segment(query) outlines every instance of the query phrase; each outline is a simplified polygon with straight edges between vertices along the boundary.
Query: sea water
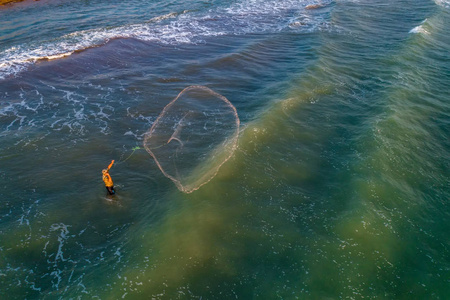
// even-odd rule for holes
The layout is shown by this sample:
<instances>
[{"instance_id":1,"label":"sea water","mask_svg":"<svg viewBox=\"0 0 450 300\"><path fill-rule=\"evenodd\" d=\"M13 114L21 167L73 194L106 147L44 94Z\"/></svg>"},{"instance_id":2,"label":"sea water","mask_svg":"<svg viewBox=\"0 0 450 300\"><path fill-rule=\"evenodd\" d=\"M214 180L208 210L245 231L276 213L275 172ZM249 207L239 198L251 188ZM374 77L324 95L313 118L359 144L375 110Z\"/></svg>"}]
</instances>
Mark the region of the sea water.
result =
<instances>
[{"instance_id":1,"label":"sea water","mask_svg":"<svg viewBox=\"0 0 450 300\"><path fill-rule=\"evenodd\" d=\"M450 294L450 141L450 3L446 0L315 0L93 1L41 0L0 7L0 299L234 299L447 299ZM165 106L190 84L206 86L227 98L235 106L241 122L237 149L212 180L191 194L182 193L158 168L151 156L143 148L143 138ZM100 173L114 158L117 162L110 171L118 195L107 197Z\"/></svg>"}]
</instances>

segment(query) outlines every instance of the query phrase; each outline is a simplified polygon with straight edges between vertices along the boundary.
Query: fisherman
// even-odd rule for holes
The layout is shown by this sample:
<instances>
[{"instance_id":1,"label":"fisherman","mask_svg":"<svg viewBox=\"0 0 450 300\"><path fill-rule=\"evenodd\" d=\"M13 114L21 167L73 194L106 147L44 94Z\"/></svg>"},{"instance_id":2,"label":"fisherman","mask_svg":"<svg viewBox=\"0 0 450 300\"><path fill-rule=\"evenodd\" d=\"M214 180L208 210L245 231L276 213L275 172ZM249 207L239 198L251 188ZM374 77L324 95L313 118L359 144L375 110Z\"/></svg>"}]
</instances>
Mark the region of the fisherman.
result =
<instances>
[{"instance_id":1,"label":"fisherman","mask_svg":"<svg viewBox=\"0 0 450 300\"><path fill-rule=\"evenodd\" d=\"M110 168L113 166L114 162L114 160L113 159L107 168L108 169L103 169L102 172L103 175L102 178L105 184L106 189L109 195L113 195L115 194L114 185L111 177L109 173Z\"/></svg>"}]
</instances>

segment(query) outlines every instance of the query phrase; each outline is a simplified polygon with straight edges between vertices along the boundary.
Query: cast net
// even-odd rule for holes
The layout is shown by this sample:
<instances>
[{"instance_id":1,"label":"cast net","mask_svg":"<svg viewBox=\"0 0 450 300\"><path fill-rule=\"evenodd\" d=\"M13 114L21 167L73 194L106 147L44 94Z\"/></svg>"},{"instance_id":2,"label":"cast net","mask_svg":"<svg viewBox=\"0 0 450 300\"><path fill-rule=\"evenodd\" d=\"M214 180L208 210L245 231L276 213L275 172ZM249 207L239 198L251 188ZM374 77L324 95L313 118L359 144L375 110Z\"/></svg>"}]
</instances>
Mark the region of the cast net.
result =
<instances>
[{"instance_id":1,"label":"cast net","mask_svg":"<svg viewBox=\"0 0 450 300\"><path fill-rule=\"evenodd\" d=\"M156 120L149 131L145 134L144 147L154 159L157 165L165 176L172 180L180 191L190 193L198 189L203 185L209 182L217 173L220 167L231 157L237 146L240 121L236 109L227 98L204 86L189 86L179 93L177 97L166 106Z\"/></svg>"}]
</instances>

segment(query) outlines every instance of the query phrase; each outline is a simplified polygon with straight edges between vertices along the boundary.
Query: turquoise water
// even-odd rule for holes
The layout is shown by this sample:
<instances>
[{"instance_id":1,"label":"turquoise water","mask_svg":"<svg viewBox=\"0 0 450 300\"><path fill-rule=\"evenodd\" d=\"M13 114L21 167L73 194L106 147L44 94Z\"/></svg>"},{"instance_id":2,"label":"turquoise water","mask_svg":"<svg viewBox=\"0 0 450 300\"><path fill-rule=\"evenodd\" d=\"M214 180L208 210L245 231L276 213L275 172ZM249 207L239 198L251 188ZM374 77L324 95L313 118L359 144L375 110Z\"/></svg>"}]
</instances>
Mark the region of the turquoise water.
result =
<instances>
[{"instance_id":1,"label":"turquoise water","mask_svg":"<svg viewBox=\"0 0 450 300\"><path fill-rule=\"evenodd\" d=\"M263 0L207 1L67 1L45 0L0 8L0 297L4 299L123 299L447 299L450 292L450 185L450 109L448 88L450 80L450 2L443 0L414 1L350 0L335 1ZM143 148L144 137L166 105L189 85L203 85L226 97L236 108L241 122L237 148L211 181L190 194L182 193L159 169L152 157ZM111 171L118 195L106 198L100 171L113 159L117 160Z\"/></svg>"}]
</instances>

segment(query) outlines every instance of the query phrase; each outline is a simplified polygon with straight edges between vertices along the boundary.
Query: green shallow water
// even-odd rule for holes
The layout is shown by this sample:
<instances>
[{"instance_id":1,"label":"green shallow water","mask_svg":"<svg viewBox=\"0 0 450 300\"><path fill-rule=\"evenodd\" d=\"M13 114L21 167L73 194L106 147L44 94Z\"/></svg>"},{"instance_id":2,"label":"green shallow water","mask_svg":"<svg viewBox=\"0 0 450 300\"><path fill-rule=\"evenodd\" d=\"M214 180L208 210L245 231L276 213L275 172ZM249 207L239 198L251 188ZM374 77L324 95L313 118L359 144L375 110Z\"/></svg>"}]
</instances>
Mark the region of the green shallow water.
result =
<instances>
[{"instance_id":1,"label":"green shallow water","mask_svg":"<svg viewBox=\"0 0 450 300\"><path fill-rule=\"evenodd\" d=\"M0 294L2 298L55 299L89 298L112 299L447 299L450 291L449 186L449 106L450 59L449 14L447 2L415 1L334 1L305 15L322 25L311 31L256 32L205 38L201 43L167 45L133 38L116 40L59 60L36 63L21 73L0 80L1 169L0 246ZM186 86L200 83L227 97L237 109L242 124L236 151L210 182L191 194L182 193L159 170L149 154L142 149L142 138L164 107ZM100 172L114 158L118 163L110 170L119 195L106 198ZM245 14L252 3L243 1L239 7ZM168 9L156 6L162 14Z\"/></svg>"}]
</instances>

